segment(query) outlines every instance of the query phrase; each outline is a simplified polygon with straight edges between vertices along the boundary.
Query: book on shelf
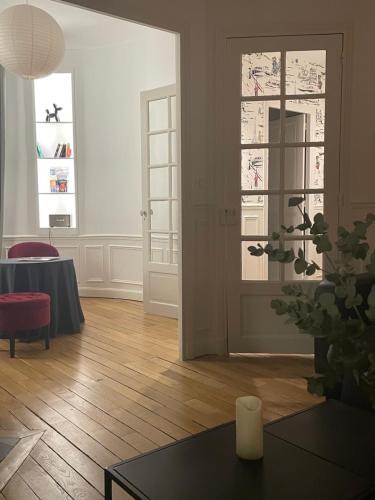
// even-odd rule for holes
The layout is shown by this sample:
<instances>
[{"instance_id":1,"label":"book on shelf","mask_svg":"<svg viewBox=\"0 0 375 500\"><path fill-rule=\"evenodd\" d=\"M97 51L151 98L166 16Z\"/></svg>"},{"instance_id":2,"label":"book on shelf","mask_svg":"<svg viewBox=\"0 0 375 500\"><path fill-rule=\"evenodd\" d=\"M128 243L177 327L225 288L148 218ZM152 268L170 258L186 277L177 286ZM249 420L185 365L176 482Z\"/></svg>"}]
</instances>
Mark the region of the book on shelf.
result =
<instances>
[{"instance_id":1,"label":"book on shelf","mask_svg":"<svg viewBox=\"0 0 375 500\"><path fill-rule=\"evenodd\" d=\"M44 158L44 155L41 147L38 143L37 146L37 152L38 158Z\"/></svg>"},{"instance_id":2,"label":"book on shelf","mask_svg":"<svg viewBox=\"0 0 375 500\"><path fill-rule=\"evenodd\" d=\"M66 143L60 144L60 142L56 148L54 155L54 158L70 158L72 155L72 150L70 146L70 143Z\"/></svg>"},{"instance_id":3,"label":"book on shelf","mask_svg":"<svg viewBox=\"0 0 375 500\"><path fill-rule=\"evenodd\" d=\"M50 193L68 193L68 177L69 169L66 167L50 167Z\"/></svg>"}]
</instances>

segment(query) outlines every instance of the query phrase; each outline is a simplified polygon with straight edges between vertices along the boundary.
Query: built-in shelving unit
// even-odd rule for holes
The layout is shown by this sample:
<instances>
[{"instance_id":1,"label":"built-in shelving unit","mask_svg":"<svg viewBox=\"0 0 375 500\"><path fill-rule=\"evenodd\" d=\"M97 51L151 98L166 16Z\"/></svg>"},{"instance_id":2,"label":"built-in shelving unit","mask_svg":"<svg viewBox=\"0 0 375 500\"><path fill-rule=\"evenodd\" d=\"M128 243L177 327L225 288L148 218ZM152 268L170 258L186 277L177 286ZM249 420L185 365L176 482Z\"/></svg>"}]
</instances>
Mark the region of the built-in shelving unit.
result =
<instances>
[{"instance_id":1,"label":"built-in shelving unit","mask_svg":"<svg viewBox=\"0 0 375 500\"><path fill-rule=\"evenodd\" d=\"M71 73L55 73L45 78L34 81L36 146L38 186L39 222L40 229L49 228L49 214L70 215L71 228L77 228L76 199L76 159L74 143L74 128L73 95L72 89L73 85ZM60 109L57 114L58 120L56 122L54 103Z\"/></svg>"}]
</instances>

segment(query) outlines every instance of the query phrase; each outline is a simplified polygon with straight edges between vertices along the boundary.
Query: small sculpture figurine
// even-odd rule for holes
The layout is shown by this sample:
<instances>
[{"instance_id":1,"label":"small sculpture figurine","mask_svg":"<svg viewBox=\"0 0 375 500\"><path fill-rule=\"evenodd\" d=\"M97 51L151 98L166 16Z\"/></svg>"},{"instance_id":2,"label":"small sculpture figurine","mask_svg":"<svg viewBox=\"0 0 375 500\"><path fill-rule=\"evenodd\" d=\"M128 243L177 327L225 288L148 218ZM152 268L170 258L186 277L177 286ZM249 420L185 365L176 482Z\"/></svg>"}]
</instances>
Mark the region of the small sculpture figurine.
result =
<instances>
[{"instance_id":1,"label":"small sculpture figurine","mask_svg":"<svg viewBox=\"0 0 375 500\"><path fill-rule=\"evenodd\" d=\"M62 110L64 108L60 107L56 107L58 106L55 104L53 104L55 111L54 113L50 113L48 109L46 109L47 116L46 117L46 122L50 122L51 120L51 118L55 118L56 123L57 122L60 122L60 120L58 116L58 112Z\"/></svg>"}]
</instances>

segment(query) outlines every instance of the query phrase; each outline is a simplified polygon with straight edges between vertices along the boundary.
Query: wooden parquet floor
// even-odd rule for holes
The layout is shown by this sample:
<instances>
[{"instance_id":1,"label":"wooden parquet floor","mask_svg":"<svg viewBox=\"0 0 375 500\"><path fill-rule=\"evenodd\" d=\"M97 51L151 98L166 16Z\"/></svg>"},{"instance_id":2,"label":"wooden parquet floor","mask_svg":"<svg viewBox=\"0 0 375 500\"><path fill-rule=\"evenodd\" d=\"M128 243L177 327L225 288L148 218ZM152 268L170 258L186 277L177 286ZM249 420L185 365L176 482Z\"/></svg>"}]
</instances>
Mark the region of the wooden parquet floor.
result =
<instances>
[{"instance_id":1,"label":"wooden parquet floor","mask_svg":"<svg viewBox=\"0 0 375 500\"><path fill-rule=\"evenodd\" d=\"M0 341L0 430L44 430L43 436L0 495L8 500L63 499L95 500L103 498L104 482L104 467L233 419L235 398L252 393L261 397L264 403L264 419L268 421L315 404L319 401L306 393L304 377L313 371L311 356L236 355L228 358L206 357L194 361L182 362L178 360L177 337L177 321L144 314L142 303L105 299L82 299L86 322L82 334L53 338L50 351L44 351L39 343L17 344L17 358L9 359L7 341ZM114 498L130 498L117 489Z\"/></svg>"}]
</instances>

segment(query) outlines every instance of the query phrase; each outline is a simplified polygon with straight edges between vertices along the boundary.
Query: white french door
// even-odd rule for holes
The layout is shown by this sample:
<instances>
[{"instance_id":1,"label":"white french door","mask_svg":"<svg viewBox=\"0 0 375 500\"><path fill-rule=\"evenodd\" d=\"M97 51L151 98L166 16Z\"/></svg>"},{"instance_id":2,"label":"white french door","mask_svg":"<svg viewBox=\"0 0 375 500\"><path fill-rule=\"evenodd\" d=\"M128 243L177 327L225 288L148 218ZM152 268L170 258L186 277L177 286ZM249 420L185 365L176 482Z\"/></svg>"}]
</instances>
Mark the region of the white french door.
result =
<instances>
[{"instance_id":1,"label":"white french door","mask_svg":"<svg viewBox=\"0 0 375 500\"><path fill-rule=\"evenodd\" d=\"M179 247L178 234L178 157L179 159L176 110L176 86L172 85L141 93L142 151L142 193L143 203L141 214L143 221L143 252L144 256L143 285L144 309L148 313L177 318L178 314L178 251Z\"/></svg>"},{"instance_id":2,"label":"white french door","mask_svg":"<svg viewBox=\"0 0 375 500\"><path fill-rule=\"evenodd\" d=\"M307 36L265 37L228 39L226 56L225 117L225 139L226 206L232 220L226 225L227 272L228 336L229 352L311 352L312 340L284 323L284 318L277 317L270 308L270 299L282 296L281 288L285 283L297 280L307 287L315 286L321 275L297 275L292 265L285 266L249 255L248 247L270 241L272 232L279 230L281 224L287 226L299 224L302 217L297 208L288 208L288 199L294 196L305 197L304 204L312 219L316 213L323 211L330 224L337 224L338 218L342 39L341 35L313 35ZM279 244L285 248L305 248L307 259L322 263L308 233L293 233L282 238Z\"/></svg>"}]
</instances>

